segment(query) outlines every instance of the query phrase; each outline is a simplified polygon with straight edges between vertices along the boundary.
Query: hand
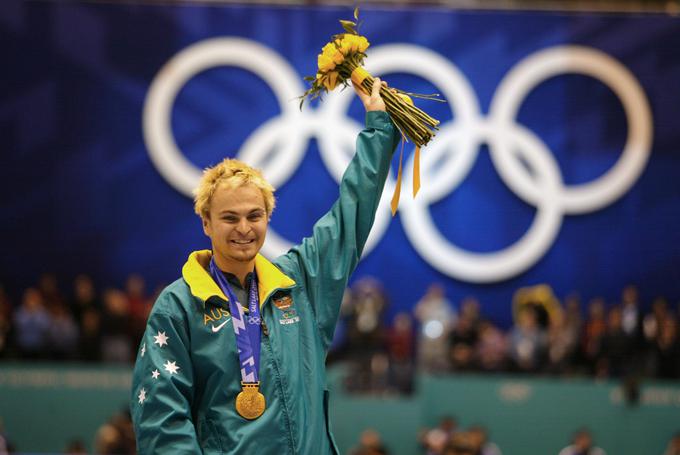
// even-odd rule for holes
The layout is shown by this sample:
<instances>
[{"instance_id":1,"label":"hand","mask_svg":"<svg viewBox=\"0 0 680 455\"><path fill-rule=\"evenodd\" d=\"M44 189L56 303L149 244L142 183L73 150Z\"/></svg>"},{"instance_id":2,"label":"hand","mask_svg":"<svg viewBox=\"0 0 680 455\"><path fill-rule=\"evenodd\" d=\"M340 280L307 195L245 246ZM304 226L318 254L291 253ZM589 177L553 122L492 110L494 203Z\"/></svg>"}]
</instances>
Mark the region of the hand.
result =
<instances>
[{"instance_id":1,"label":"hand","mask_svg":"<svg viewBox=\"0 0 680 455\"><path fill-rule=\"evenodd\" d=\"M387 83L382 81L377 76L374 80L371 94L369 95L365 93L363 88L353 84L355 90L362 102L367 112L372 111L385 111L386 109L385 104L380 94L380 87L382 86L387 87Z\"/></svg>"}]
</instances>

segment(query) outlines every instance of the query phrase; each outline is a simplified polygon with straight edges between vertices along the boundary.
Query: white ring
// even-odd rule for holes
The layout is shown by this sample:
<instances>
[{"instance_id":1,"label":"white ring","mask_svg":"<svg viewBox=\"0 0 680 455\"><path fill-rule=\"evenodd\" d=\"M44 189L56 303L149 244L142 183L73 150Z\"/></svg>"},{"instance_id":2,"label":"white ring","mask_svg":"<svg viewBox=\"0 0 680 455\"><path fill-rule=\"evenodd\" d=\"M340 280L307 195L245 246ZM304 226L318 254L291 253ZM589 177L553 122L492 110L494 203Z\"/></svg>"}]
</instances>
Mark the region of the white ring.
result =
<instances>
[{"instance_id":1,"label":"white ring","mask_svg":"<svg viewBox=\"0 0 680 455\"><path fill-rule=\"evenodd\" d=\"M561 225L562 212L559 204L554 203L561 189L561 177L555 162L543 143L527 130L522 128L508 129L494 139L498 132L487 125L480 125L478 131L468 132L483 141L508 140L517 145L525 161L531 165L541 187L537 202L537 214L528 231L513 245L493 253L473 253L462 249L450 243L435 226L425 204L418 198L405 198L401 209L403 226L412 245L426 261L443 273L465 281L480 283L500 281L516 275L527 269L543 256L554 240ZM408 166L408 181L410 181L411 166Z\"/></svg>"},{"instance_id":2,"label":"white ring","mask_svg":"<svg viewBox=\"0 0 680 455\"><path fill-rule=\"evenodd\" d=\"M289 101L299 95L303 89L297 74L288 63L277 54L265 46L249 40L237 38L214 38L202 41L186 48L170 59L158 73L152 82L145 103L143 115L143 130L145 140L152 162L166 180L182 193L190 197L200 180L202 171L185 157L179 149L172 134L171 121L172 107L179 91L192 77L205 70L219 66L237 66L251 71L264 80L272 89L279 102L283 116L291 125L301 115L296 105L294 108ZM291 141L283 148L288 160L295 161L295 156L305 152L301 144Z\"/></svg>"},{"instance_id":3,"label":"white ring","mask_svg":"<svg viewBox=\"0 0 680 455\"><path fill-rule=\"evenodd\" d=\"M473 282L490 282L510 278L529 268L545 254L559 231L563 214L583 214L602 208L622 196L640 176L649 158L652 139L652 115L646 96L633 75L620 63L600 51L580 46L559 46L536 52L515 65L501 83L492 101L488 118L483 118L473 90L461 71L437 53L413 45L397 44L372 48L367 69L376 75L394 72L413 74L432 82L451 104L453 120L442 126L435 141L423 151L421 167L423 186L417 199L401 198L400 214L407 236L418 253L433 266L449 276ZM171 130L171 108L181 87L196 74L211 67L229 65L245 68L262 78L273 90L281 107L281 114L260 126L245 141L238 154L240 159L262 169L266 178L275 186L284 185L296 171L305 155L305 146L312 137L318 138L320 157L338 183L354 152L353 141L362 126L345 115L353 97L351 90L330 94L318 110L298 111L295 100L304 90L295 71L275 52L253 41L237 38L216 38L200 42L181 51L164 66L153 81L145 104L143 121L144 135L152 161L163 177L182 193L190 197L201 176L201 170L186 159L176 146ZM598 79L612 89L622 103L628 124L628 134L622 155L613 167L602 176L588 183L565 186L554 156L533 133L515 121L522 102L533 88L548 78L566 73L582 73ZM493 163L501 178L513 193L537 208L536 217L527 232L515 244L493 253L473 253L454 246L435 227L427 207L450 194L468 174L483 143L488 143ZM395 180L389 175L364 255L378 244L389 224L389 202ZM292 244L270 228L262 251L270 257L285 252ZM410 189L412 179L412 154L405 166L403 186Z\"/></svg>"},{"instance_id":4,"label":"white ring","mask_svg":"<svg viewBox=\"0 0 680 455\"><path fill-rule=\"evenodd\" d=\"M560 203L568 214L580 214L592 212L610 204L622 196L638 178L644 169L651 153L652 130L651 111L643 90L628 69L603 52L580 46L559 46L534 53L517 64L500 84L491 104L490 115L491 121L507 124L516 124L516 116L522 101L533 88L550 77L571 72L588 75L598 79L614 91L623 104L628 124L627 140L620 158L609 171L597 179L587 183L567 186L560 195ZM506 143L500 142L492 151L492 158L504 181L512 190L526 201L532 204L539 191L519 161L511 159L513 155Z\"/></svg>"}]
</instances>

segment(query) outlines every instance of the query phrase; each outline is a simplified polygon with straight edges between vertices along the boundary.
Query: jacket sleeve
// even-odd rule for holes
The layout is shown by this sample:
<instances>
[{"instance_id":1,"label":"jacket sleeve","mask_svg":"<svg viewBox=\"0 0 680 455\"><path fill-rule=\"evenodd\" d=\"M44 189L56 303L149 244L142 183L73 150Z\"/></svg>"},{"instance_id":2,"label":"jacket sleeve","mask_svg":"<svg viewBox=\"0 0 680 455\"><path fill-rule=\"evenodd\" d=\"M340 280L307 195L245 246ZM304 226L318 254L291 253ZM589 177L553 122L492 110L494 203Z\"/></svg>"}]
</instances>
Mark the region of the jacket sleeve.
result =
<instances>
[{"instance_id":1,"label":"jacket sleeve","mask_svg":"<svg viewBox=\"0 0 680 455\"><path fill-rule=\"evenodd\" d=\"M132 380L131 413L135 431L138 451L139 455L174 453L201 454L202 450L199 445L191 412L193 401L193 371L189 350L190 342L187 322L182 315L172 315L164 310L156 311L158 307L163 308L174 298L171 294L163 294L159 297L149 318L137 357Z\"/></svg>"},{"instance_id":2,"label":"jacket sleeve","mask_svg":"<svg viewBox=\"0 0 680 455\"><path fill-rule=\"evenodd\" d=\"M366 128L359 134L356 144L356 152L341 180L338 198L330 210L314 226L312 235L274 261L285 270L293 270L296 277L306 289L321 336L323 345L327 349L332 340L343 294L350 275L357 265L374 220L375 214L390 167L390 159L400 137L387 112L374 111L366 113Z\"/></svg>"}]
</instances>

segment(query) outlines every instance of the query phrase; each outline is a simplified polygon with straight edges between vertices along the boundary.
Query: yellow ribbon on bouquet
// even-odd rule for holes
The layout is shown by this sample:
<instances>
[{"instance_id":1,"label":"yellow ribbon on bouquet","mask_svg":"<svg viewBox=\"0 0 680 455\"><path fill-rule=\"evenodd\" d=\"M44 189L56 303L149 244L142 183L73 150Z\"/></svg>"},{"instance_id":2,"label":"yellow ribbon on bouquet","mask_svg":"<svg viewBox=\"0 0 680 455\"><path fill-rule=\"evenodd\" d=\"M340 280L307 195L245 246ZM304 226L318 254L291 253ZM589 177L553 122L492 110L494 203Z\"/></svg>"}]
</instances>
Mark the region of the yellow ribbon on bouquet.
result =
<instances>
[{"instance_id":1,"label":"yellow ribbon on bouquet","mask_svg":"<svg viewBox=\"0 0 680 455\"><path fill-rule=\"evenodd\" d=\"M402 175L402 168L404 148L406 137L402 131L402 139L397 178L395 188L391 202L391 210L393 217L396 213L400 198ZM420 188L420 145L415 148L413 171L413 180L412 185L413 197L416 196ZM351 81L368 93L368 88L363 85L364 81L371 76L363 67L356 67L351 74ZM412 100L407 94L397 93L408 105L414 105Z\"/></svg>"}]
</instances>

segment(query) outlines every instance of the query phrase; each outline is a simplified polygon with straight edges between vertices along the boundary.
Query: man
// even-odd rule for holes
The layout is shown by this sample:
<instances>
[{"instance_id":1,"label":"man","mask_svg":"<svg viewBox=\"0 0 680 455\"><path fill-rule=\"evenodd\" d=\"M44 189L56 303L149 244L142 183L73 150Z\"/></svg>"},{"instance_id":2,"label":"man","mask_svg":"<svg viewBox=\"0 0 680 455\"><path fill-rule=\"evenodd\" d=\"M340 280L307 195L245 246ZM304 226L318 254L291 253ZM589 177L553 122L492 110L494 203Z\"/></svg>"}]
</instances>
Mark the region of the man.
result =
<instances>
[{"instance_id":1,"label":"man","mask_svg":"<svg viewBox=\"0 0 680 455\"><path fill-rule=\"evenodd\" d=\"M468 433L475 451L474 450L475 455L502 455L499 447L493 442L489 441L487 431L483 426L475 425L468 429Z\"/></svg>"},{"instance_id":2,"label":"man","mask_svg":"<svg viewBox=\"0 0 680 455\"><path fill-rule=\"evenodd\" d=\"M272 262L259 255L274 205L273 190L256 170L230 159L206 171L196 194L195 206L213 249L191 253L180 278L161 293L150 316L134 370L131 407L139 454L160 453L319 454L338 453L328 423L328 393L325 389L325 355L331 342L344 289L358 261L373 222L393 152L400 138L387 113L379 91L381 81L377 78L370 96L355 88L366 109L366 128L358 137L356 154L342 178L339 199L327 214L316 223L312 236Z\"/></svg>"},{"instance_id":3,"label":"man","mask_svg":"<svg viewBox=\"0 0 680 455\"><path fill-rule=\"evenodd\" d=\"M606 452L602 449L594 445L593 438L589 430L584 428L579 430L574 434L573 443L560 451L558 455L606 455Z\"/></svg>"},{"instance_id":4,"label":"man","mask_svg":"<svg viewBox=\"0 0 680 455\"><path fill-rule=\"evenodd\" d=\"M667 447L666 450L663 455L680 455L680 432L677 432L672 438L669 442Z\"/></svg>"}]
</instances>

